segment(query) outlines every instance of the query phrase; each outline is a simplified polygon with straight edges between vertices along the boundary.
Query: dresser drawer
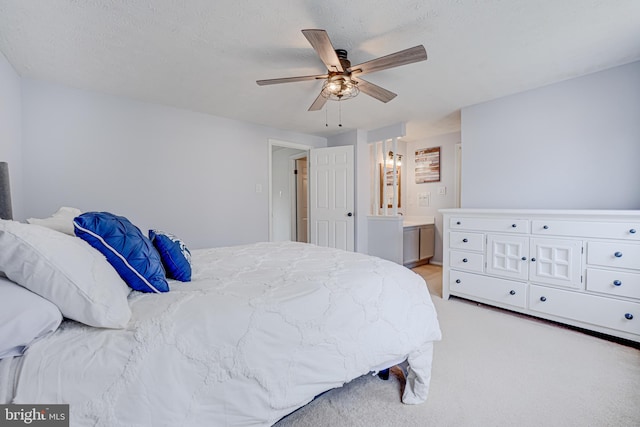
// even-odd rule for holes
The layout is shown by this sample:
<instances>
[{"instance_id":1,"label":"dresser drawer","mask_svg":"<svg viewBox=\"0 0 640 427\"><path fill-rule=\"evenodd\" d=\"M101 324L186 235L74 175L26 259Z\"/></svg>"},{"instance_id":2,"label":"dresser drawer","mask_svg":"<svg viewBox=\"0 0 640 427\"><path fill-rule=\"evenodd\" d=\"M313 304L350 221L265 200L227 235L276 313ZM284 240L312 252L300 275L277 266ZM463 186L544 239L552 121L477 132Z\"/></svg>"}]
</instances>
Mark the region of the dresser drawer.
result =
<instances>
[{"instance_id":1,"label":"dresser drawer","mask_svg":"<svg viewBox=\"0 0 640 427\"><path fill-rule=\"evenodd\" d=\"M450 232L449 240L449 247L453 249L460 249L476 251L484 251L485 245L485 235L481 233L463 232Z\"/></svg>"},{"instance_id":2,"label":"dresser drawer","mask_svg":"<svg viewBox=\"0 0 640 427\"><path fill-rule=\"evenodd\" d=\"M511 233L520 233L524 234L529 233L529 220L523 219L493 218L459 217L452 217L449 224L451 230L477 230L498 232Z\"/></svg>"},{"instance_id":3,"label":"dresser drawer","mask_svg":"<svg viewBox=\"0 0 640 427\"><path fill-rule=\"evenodd\" d=\"M621 297L627 297L640 299L640 274L634 273L587 268L587 276L586 287L588 291L598 292Z\"/></svg>"},{"instance_id":4,"label":"dresser drawer","mask_svg":"<svg viewBox=\"0 0 640 427\"><path fill-rule=\"evenodd\" d=\"M615 242L597 242L589 241L587 247L587 264L619 268L640 269L640 245L636 244L621 243Z\"/></svg>"},{"instance_id":5,"label":"dresser drawer","mask_svg":"<svg viewBox=\"0 0 640 427\"><path fill-rule=\"evenodd\" d=\"M450 251L449 266L452 268L462 269L477 272L483 272L484 268L484 255L479 253L468 252L460 251Z\"/></svg>"},{"instance_id":6,"label":"dresser drawer","mask_svg":"<svg viewBox=\"0 0 640 427\"><path fill-rule=\"evenodd\" d=\"M640 335L640 304L616 299L533 285L529 286L529 306L531 310L573 320L635 334Z\"/></svg>"},{"instance_id":7,"label":"dresser drawer","mask_svg":"<svg viewBox=\"0 0 640 427\"><path fill-rule=\"evenodd\" d=\"M526 308L526 283L507 280L458 271L451 270L450 275L450 290L452 292L493 301L500 303L522 308Z\"/></svg>"},{"instance_id":8,"label":"dresser drawer","mask_svg":"<svg viewBox=\"0 0 640 427\"><path fill-rule=\"evenodd\" d=\"M563 236L570 236L600 238L621 239L640 241L640 223L627 223L576 221L550 220L532 220L532 234Z\"/></svg>"}]
</instances>

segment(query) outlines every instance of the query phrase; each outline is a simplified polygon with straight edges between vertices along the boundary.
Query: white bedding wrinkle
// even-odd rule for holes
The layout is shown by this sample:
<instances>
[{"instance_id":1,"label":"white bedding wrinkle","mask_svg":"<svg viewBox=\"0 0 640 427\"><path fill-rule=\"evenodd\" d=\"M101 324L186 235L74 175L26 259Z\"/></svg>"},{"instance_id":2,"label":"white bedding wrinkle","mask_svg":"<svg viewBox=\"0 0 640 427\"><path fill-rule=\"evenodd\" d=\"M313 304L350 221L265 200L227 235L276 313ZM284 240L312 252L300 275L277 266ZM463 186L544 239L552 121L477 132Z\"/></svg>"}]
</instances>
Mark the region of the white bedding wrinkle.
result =
<instances>
[{"instance_id":1,"label":"white bedding wrinkle","mask_svg":"<svg viewBox=\"0 0 640 427\"><path fill-rule=\"evenodd\" d=\"M389 363L409 357L412 372L402 400L409 404L426 400L430 375L432 342L441 338L436 313L422 278L404 267L373 257L300 243L279 242L192 251L192 283L171 282L172 292L161 294L132 293L129 298L133 318L125 330L102 330L66 320L55 334L34 344L25 355L14 402L70 403L72 425L146 425L269 426L322 393Z\"/></svg>"}]
</instances>

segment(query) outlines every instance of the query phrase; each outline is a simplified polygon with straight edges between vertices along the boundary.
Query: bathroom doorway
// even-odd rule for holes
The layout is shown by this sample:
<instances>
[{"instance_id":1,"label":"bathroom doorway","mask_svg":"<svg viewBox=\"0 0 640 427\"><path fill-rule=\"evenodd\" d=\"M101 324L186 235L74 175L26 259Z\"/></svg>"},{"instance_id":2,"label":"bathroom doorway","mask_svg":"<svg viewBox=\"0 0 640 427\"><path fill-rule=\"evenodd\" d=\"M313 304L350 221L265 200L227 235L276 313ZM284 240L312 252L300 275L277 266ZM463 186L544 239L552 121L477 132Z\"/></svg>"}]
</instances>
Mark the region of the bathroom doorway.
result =
<instances>
[{"instance_id":1,"label":"bathroom doorway","mask_svg":"<svg viewBox=\"0 0 640 427\"><path fill-rule=\"evenodd\" d=\"M308 160L305 152L304 157L294 158L294 179L295 191L292 192L292 206L295 211L291 214L295 219L292 223L292 234L297 242L309 243L308 234Z\"/></svg>"},{"instance_id":2,"label":"bathroom doorway","mask_svg":"<svg viewBox=\"0 0 640 427\"><path fill-rule=\"evenodd\" d=\"M310 147L297 144L275 141L270 141L269 194L269 241L292 241L309 242L308 221L308 165L307 161Z\"/></svg>"}]
</instances>

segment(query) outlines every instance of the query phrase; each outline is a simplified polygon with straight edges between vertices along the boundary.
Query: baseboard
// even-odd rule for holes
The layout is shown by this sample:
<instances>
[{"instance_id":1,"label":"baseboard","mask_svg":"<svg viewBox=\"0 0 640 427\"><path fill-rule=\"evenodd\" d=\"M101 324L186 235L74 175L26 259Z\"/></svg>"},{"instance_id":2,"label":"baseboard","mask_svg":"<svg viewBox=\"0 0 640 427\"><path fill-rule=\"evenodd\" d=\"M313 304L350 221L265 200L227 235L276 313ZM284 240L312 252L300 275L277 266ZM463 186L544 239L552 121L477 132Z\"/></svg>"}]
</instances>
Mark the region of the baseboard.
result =
<instances>
[{"instance_id":1,"label":"baseboard","mask_svg":"<svg viewBox=\"0 0 640 427\"><path fill-rule=\"evenodd\" d=\"M406 267L410 269L421 266L426 265L431 265L442 266L442 263L437 261L431 261L431 259L423 259L425 260L421 260L413 262L402 264Z\"/></svg>"}]
</instances>

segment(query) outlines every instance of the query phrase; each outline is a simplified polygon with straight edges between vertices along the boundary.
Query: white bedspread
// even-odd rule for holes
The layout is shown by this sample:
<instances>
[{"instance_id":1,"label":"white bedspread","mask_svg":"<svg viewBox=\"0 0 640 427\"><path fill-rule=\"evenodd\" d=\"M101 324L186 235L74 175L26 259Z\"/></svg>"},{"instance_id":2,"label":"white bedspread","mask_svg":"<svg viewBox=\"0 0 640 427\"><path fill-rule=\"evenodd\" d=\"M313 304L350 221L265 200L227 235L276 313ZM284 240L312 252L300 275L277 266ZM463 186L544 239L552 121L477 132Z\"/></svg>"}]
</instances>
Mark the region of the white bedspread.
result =
<instances>
[{"instance_id":1,"label":"white bedspread","mask_svg":"<svg viewBox=\"0 0 640 427\"><path fill-rule=\"evenodd\" d=\"M317 395L385 365L409 358L411 367L403 402L416 404L426 399L430 376L432 342L441 338L436 313L422 277L403 267L378 258L305 244L288 242L259 244L193 251L194 278L191 283L170 282L171 292L164 294L131 293L132 320L126 330L103 330L66 320L56 333L32 346L24 357L14 403L70 403L72 425L225 426L267 426L310 401Z\"/></svg>"}]
</instances>

